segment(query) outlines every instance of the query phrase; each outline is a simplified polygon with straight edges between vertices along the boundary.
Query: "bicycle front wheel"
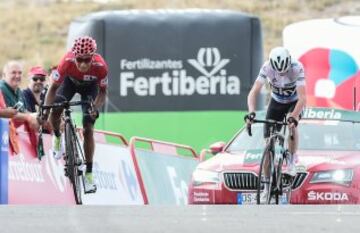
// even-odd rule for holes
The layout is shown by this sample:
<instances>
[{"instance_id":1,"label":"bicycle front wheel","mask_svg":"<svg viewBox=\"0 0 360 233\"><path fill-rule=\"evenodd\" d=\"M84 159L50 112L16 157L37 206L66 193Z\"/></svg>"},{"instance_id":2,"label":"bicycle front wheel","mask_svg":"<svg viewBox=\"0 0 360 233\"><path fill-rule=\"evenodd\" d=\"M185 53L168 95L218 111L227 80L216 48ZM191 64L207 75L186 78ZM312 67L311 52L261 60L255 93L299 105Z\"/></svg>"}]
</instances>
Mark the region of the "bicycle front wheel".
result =
<instances>
[{"instance_id":1,"label":"bicycle front wheel","mask_svg":"<svg viewBox=\"0 0 360 233\"><path fill-rule=\"evenodd\" d=\"M81 188L81 181L82 183L81 175L82 175L78 169L77 159L78 157L78 150L76 142L76 137L75 132L71 124L70 123L66 123L65 129L65 133L66 155L66 167L68 176L72 184L76 204L82 204L82 200L81 195L82 195Z\"/></svg>"},{"instance_id":2,"label":"bicycle front wheel","mask_svg":"<svg viewBox=\"0 0 360 233\"><path fill-rule=\"evenodd\" d=\"M274 184L273 185L274 165L274 154L269 145L268 145L265 150L262 157L260 164L260 166L258 175L257 190L257 204L270 204L271 199L273 192L272 192Z\"/></svg>"},{"instance_id":3,"label":"bicycle front wheel","mask_svg":"<svg viewBox=\"0 0 360 233\"><path fill-rule=\"evenodd\" d=\"M283 154L282 154L278 156L278 160L276 166L276 172L274 176L275 182L276 180L275 195L275 203L278 204L279 204L279 196L282 195L283 195L283 189L282 174L283 158Z\"/></svg>"}]
</instances>

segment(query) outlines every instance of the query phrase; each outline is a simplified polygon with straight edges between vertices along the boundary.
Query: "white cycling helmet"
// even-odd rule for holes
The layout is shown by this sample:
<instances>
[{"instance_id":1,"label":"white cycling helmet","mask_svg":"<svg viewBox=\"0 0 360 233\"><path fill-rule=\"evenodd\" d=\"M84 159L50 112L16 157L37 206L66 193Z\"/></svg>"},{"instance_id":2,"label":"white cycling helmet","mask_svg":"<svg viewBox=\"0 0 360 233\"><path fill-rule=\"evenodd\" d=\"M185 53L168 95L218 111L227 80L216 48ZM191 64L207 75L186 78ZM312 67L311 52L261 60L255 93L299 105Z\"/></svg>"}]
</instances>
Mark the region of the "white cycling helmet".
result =
<instances>
[{"instance_id":1,"label":"white cycling helmet","mask_svg":"<svg viewBox=\"0 0 360 233\"><path fill-rule=\"evenodd\" d=\"M269 59L272 69L280 73L284 73L290 68L291 64L291 57L289 52L286 48L282 47L276 47L272 49L269 55Z\"/></svg>"}]
</instances>

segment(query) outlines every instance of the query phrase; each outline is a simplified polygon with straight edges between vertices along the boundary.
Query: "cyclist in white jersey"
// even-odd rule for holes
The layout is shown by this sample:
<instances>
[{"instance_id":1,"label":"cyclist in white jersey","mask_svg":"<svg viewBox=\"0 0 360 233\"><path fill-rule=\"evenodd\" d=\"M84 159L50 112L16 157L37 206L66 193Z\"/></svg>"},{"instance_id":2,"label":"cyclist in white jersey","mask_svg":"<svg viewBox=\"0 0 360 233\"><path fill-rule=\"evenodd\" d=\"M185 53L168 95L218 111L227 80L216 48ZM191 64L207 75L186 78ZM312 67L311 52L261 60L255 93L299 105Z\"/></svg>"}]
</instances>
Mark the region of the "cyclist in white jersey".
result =
<instances>
[{"instance_id":1,"label":"cyclist in white jersey","mask_svg":"<svg viewBox=\"0 0 360 233\"><path fill-rule=\"evenodd\" d=\"M255 113L256 99L266 81L270 84L271 90L271 99L267 110L266 119L281 121L288 115L287 120L294 133L294 140L288 140L288 148L290 153L284 173L292 176L296 175L295 161L293 156L296 152L298 144L298 138L297 125L301 115L301 113L306 104L305 85L305 79L303 65L299 62L295 60L292 60L288 50L282 47L277 47L272 49L269 56L269 60L264 63L254 84L248 95L248 107L249 113L245 117L247 124L252 124L251 120L255 118ZM264 129L264 135L265 139L269 137L269 126L265 124Z\"/></svg>"}]
</instances>

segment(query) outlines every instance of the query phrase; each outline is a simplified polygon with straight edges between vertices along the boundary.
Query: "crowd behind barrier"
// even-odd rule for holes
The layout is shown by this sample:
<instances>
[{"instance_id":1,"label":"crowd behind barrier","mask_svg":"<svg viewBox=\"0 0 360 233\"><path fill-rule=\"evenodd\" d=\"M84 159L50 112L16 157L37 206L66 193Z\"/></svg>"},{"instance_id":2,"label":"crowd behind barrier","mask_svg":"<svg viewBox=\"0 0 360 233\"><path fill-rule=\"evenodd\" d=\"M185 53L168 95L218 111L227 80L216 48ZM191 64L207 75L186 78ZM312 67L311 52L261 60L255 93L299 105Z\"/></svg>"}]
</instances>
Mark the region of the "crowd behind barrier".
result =
<instances>
[{"instance_id":1,"label":"crowd behind barrier","mask_svg":"<svg viewBox=\"0 0 360 233\"><path fill-rule=\"evenodd\" d=\"M187 186L190 181L192 172L198 162L198 157L195 151L190 147L173 143L137 137L132 138L129 144L123 135L104 131L97 131L95 135L96 141L96 154L94 162L94 179L98 189L96 193L83 195L83 205L133 205L156 204L169 204L180 205L187 204ZM45 155L39 160L33 145L25 128L19 128L17 132L19 147L19 154L8 150L8 120L0 119L0 131L2 136L1 153L0 182L1 204L75 204L72 188L68 178L64 174L64 160L56 160L48 153L51 146L51 134L43 134ZM139 148L136 142L145 142L151 144L150 149ZM107 137L118 137L119 143L108 143ZM180 150L187 150L192 157L181 155Z\"/></svg>"}]
</instances>

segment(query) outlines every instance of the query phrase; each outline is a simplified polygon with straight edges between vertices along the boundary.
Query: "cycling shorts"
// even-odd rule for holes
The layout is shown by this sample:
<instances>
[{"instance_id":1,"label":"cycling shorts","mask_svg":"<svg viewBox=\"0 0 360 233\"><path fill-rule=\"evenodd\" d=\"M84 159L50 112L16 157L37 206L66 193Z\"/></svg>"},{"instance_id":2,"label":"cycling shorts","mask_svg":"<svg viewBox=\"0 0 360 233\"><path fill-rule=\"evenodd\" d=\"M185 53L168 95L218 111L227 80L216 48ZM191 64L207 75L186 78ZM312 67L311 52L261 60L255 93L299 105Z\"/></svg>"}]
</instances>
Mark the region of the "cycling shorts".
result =
<instances>
[{"instance_id":1,"label":"cycling shorts","mask_svg":"<svg viewBox=\"0 0 360 233\"><path fill-rule=\"evenodd\" d=\"M98 93L98 84L94 81L90 82L90 81L83 82L85 81L78 81L70 77L66 77L62 83L61 84L56 93L55 100L54 102L57 103L65 101L71 101L71 100L76 93L80 93L81 99L83 101L89 100L89 96L94 101ZM82 121L83 125L88 124L94 124L95 120L91 117L89 113L90 105L86 104L87 105L82 105L82 110L83 116Z\"/></svg>"},{"instance_id":2,"label":"cycling shorts","mask_svg":"<svg viewBox=\"0 0 360 233\"><path fill-rule=\"evenodd\" d=\"M278 102L271 98L270 102L267 109L266 117L267 121L269 119L277 121L283 121L287 115L289 113L293 111L297 102L297 99L296 101L284 104ZM264 138L268 138L270 135L270 125L268 124L264 124ZM278 125L277 129L278 133L280 131L282 127Z\"/></svg>"}]
</instances>

